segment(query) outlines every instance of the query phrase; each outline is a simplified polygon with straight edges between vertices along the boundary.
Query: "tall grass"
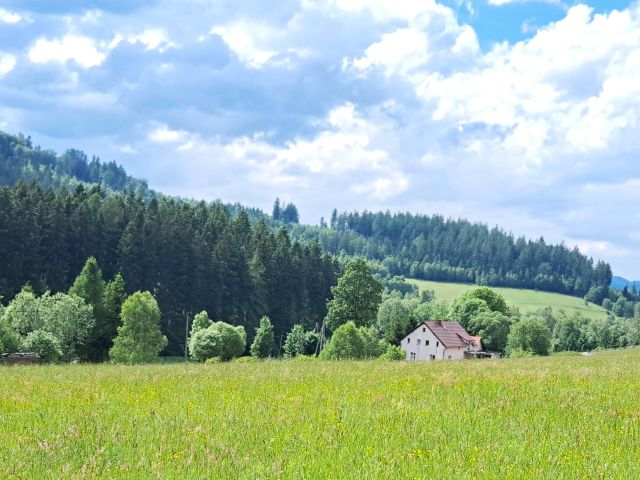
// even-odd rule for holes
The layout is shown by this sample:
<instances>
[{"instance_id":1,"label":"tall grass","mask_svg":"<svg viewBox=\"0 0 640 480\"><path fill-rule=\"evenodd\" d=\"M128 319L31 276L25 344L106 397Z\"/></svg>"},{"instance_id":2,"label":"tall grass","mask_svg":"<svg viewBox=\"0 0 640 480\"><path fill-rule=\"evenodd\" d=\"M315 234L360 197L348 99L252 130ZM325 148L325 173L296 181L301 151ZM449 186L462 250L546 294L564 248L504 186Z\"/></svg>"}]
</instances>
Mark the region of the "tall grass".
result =
<instances>
[{"instance_id":1,"label":"tall grass","mask_svg":"<svg viewBox=\"0 0 640 480\"><path fill-rule=\"evenodd\" d=\"M628 350L587 356L448 363L284 361L206 365L183 364L138 366L86 365L0 368L0 478L51 479L68 478L161 479L414 479L479 478L535 479L542 478L637 478L640 473L640 350Z\"/></svg>"}]
</instances>

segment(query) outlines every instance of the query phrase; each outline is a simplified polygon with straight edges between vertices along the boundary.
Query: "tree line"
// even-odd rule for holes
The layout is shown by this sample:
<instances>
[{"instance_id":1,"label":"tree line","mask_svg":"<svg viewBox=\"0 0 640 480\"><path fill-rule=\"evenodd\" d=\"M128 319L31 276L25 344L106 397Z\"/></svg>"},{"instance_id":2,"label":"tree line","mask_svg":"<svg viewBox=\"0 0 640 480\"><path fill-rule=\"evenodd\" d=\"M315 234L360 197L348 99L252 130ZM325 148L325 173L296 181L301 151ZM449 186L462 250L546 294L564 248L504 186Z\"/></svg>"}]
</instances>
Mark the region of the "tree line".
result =
<instances>
[{"instance_id":1,"label":"tree line","mask_svg":"<svg viewBox=\"0 0 640 480\"><path fill-rule=\"evenodd\" d=\"M19 185L0 188L0 292L6 305L27 282L36 294L67 291L88 257L95 257L106 279L122 275L128 294L138 291L149 291L154 295L162 312L162 330L168 339L167 354L178 355L184 352L186 322L197 312L206 310L216 319L244 326L252 336L261 316L269 315L278 341L298 322L312 329L326 315L326 301L337 278L338 264L332 257L323 252L318 242L301 243L292 240L284 227L274 232L263 219L252 222L244 210L235 210L218 202L185 202L169 198L155 198L147 202L139 195L109 193L97 185L88 189L79 184L74 190L45 190L35 185Z\"/></svg>"},{"instance_id":2,"label":"tree line","mask_svg":"<svg viewBox=\"0 0 640 480\"><path fill-rule=\"evenodd\" d=\"M329 223L322 220L320 227L291 225L292 236L298 239L318 238L324 250L332 253L364 257L381 262L392 274L424 279L543 290L583 297L593 289L610 286L612 276L610 266L603 262L596 262L579 252L577 248L570 249L563 244L548 245L543 238L534 241L512 235L500 229L464 220L447 219L438 215L415 215L407 213L339 212L334 210Z\"/></svg>"},{"instance_id":3,"label":"tree line","mask_svg":"<svg viewBox=\"0 0 640 480\"><path fill-rule=\"evenodd\" d=\"M146 199L150 199L157 195L149 188L146 181L129 176L123 167L115 162L102 162L99 157L94 156L90 159L83 151L75 149L69 149L60 155L50 150L42 149L38 146L34 146L30 137L22 135L11 135L0 131L0 185L12 186L21 181L27 183L35 183L46 189L56 189L61 188L72 189L79 183L100 185L105 189L117 192L132 192Z\"/></svg>"}]
</instances>

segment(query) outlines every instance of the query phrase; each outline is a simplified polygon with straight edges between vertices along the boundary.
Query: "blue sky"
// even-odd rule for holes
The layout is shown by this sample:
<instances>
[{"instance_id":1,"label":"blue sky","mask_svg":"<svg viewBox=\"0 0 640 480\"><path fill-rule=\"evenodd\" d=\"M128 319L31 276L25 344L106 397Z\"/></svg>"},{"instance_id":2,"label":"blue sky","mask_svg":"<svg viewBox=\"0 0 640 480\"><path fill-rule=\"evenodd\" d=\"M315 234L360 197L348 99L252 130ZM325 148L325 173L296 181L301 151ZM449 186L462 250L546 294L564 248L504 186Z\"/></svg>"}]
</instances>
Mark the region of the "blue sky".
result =
<instances>
[{"instance_id":1,"label":"blue sky","mask_svg":"<svg viewBox=\"0 0 640 480\"><path fill-rule=\"evenodd\" d=\"M467 218L502 227L515 233L578 246L586 254L609 261L617 274L640 279L640 5L637 1L491 0L283 0L272 3L256 0L92 0L0 0L0 130L29 133L37 143L60 151L73 146L123 164L133 175L147 178L153 188L169 194L240 202L269 210L276 196L297 203L304 221L316 223L334 209L399 210Z\"/></svg>"}]
</instances>

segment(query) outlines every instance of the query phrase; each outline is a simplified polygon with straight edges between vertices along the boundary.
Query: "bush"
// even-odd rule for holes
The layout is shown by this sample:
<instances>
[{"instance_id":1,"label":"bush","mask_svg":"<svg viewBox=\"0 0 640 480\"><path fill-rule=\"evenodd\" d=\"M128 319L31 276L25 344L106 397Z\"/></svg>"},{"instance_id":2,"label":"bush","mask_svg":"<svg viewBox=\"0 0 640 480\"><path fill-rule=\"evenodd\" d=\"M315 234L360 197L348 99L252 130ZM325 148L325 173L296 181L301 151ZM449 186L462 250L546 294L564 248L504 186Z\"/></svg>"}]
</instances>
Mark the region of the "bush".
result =
<instances>
[{"instance_id":1,"label":"bush","mask_svg":"<svg viewBox=\"0 0 640 480\"><path fill-rule=\"evenodd\" d=\"M231 360L234 363L253 363L257 361L257 358L250 356L240 356L242 357L238 357Z\"/></svg>"},{"instance_id":2,"label":"bush","mask_svg":"<svg viewBox=\"0 0 640 480\"><path fill-rule=\"evenodd\" d=\"M529 358L534 356L534 354L530 351L528 351L520 349L516 349L509 352L509 358Z\"/></svg>"},{"instance_id":3,"label":"bush","mask_svg":"<svg viewBox=\"0 0 640 480\"><path fill-rule=\"evenodd\" d=\"M246 346L246 333L242 326L235 327L224 322L215 322L205 329L199 330L192 336L189 342L189 349L191 356L200 361L205 361L212 358L218 358L222 361L226 361L243 354Z\"/></svg>"},{"instance_id":4,"label":"bush","mask_svg":"<svg viewBox=\"0 0 640 480\"><path fill-rule=\"evenodd\" d=\"M37 330L29 333L21 343L21 349L26 352L30 352L37 353L45 363L55 363L61 360L63 355L61 346L59 340L54 336L48 332L41 330Z\"/></svg>"},{"instance_id":5,"label":"bush","mask_svg":"<svg viewBox=\"0 0 640 480\"><path fill-rule=\"evenodd\" d=\"M526 318L521 320L513 325L509 334L507 344L507 353L511 356L522 350L536 355L548 355L551 344L551 331L538 318Z\"/></svg>"},{"instance_id":6,"label":"bush","mask_svg":"<svg viewBox=\"0 0 640 480\"><path fill-rule=\"evenodd\" d=\"M406 354L400 346L389 345L386 350L381 356L380 358L386 360L394 361L405 360L406 358Z\"/></svg>"},{"instance_id":7,"label":"bush","mask_svg":"<svg viewBox=\"0 0 640 480\"><path fill-rule=\"evenodd\" d=\"M19 347L19 338L17 335L8 323L1 319L0 320L0 353L9 353L16 352Z\"/></svg>"},{"instance_id":8,"label":"bush","mask_svg":"<svg viewBox=\"0 0 640 480\"><path fill-rule=\"evenodd\" d=\"M379 339L379 334L375 328L357 328L354 322L348 322L337 329L321 353L321 358L328 359L358 359L373 358L377 357L386 350L386 342Z\"/></svg>"},{"instance_id":9,"label":"bush","mask_svg":"<svg viewBox=\"0 0 640 480\"><path fill-rule=\"evenodd\" d=\"M364 358L364 344L362 336L359 331L354 322L350 321L336 329L331 338L321 353L321 358L336 360L337 359L359 359Z\"/></svg>"}]
</instances>

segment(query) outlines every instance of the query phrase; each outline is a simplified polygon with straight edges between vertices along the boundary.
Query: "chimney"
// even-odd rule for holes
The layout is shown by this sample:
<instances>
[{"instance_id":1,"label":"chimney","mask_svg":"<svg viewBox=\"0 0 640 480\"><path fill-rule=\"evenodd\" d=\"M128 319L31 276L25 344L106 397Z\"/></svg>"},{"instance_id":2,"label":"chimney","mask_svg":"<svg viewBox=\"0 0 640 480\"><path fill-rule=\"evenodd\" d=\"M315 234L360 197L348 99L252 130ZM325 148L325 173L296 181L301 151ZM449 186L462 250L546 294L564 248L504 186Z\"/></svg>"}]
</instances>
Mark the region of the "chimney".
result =
<instances>
[{"instance_id":1,"label":"chimney","mask_svg":"<svg viewBox=\"0 0 640 480\"><path fill-rule=\"evenodd\" d=\"M436 322L435 322L438 326L442 326L442 320L436 320Z\"/></svg>"}]
</instances>

